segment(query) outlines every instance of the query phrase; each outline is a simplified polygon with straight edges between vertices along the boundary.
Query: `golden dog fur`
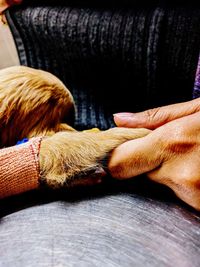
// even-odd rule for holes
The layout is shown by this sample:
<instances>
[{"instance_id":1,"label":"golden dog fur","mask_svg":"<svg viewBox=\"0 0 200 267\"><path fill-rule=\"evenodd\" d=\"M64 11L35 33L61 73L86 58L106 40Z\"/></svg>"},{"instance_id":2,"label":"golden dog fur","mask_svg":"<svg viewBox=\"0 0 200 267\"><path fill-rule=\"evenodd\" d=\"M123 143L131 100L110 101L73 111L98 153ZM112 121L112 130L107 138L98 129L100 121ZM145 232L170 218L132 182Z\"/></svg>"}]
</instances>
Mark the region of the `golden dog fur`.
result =
<instances>
[{"instance_id":1,"label":"golden dog fur","mask_svg":"<svg viewBox=\"0 0 200 267\"><path fill-rule=\"evenodd\" d=\"M56 188L66 185L70 185L78 183L85 179L89 183L105 174L106 165L102 162L114 148L126 141L144 136L150 132L146 129L141 129L113 128L105 131L93 132L78 132L63 121L71 122L74 118L75 108L73 97L69 91L61 81L51 73L23 66L16 66L4 69L0 71L0 142L1 148L15 145L17 141L26 137L30 138L36 136L44 136L41 146L39 158L40 158L40 181L50 186Z\"/></svg>"}]
</instances>

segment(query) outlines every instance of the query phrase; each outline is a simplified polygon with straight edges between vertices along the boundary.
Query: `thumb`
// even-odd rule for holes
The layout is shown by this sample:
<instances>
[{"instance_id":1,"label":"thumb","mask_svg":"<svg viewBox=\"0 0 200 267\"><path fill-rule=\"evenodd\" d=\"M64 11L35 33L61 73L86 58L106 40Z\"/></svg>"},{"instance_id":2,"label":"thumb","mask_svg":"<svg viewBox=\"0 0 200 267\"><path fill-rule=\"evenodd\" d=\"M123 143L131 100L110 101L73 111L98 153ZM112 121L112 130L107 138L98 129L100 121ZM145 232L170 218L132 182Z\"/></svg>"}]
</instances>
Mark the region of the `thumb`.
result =
<instances>
[{"instance_id":1,"label":"thumb","mask_svg":"<svg viewBox=\"0 0 200 267\"><path fill-rule=\"evenodd\" d=\"M164 153L162 153L161 146L159 142L155 139L153 135L149 134L149 135L142 138L137 139L126 142L116 148L112 153L108 163L108 168L110 173L112 177L120 179L125 179L129 178L145 173L154 169L159 166L162 162Z\"/></svg>"},{"instance_id":2,"label":"thumb","mask_svg":"<svg viewBox=\"0 0 200 267\"><path fill-rule=\"evenodd\" d=\"M124 127L130 127L154 129L168 122L200 111L200 98L198 98L191 101L160 107L147 110L142 112L136 113L119 113L112 115L114 116L114 120L117 126Z\"/></svg>"}]
</instances>

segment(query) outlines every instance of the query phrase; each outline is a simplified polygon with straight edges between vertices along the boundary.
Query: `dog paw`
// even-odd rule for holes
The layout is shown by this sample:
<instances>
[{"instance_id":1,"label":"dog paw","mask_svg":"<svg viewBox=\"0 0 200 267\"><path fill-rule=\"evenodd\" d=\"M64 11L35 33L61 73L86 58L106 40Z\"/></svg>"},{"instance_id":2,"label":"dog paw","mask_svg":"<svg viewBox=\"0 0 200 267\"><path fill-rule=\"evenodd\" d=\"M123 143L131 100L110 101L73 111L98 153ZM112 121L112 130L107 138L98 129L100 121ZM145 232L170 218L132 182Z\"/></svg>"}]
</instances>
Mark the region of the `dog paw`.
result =
<instances>
[{"instance_id":1,"label":"dog paw","mask_svg":"<svg viewBox=\"0 0 200 267\"><path fill-rule=\"evenodd\" d=\"M61 132L57 133L52 136L44 138L41 144L40 155L40 179L41 183L53 188L68 187L80 184L100 182L101 178L106 175L107 160L111 151L124 142L133 139L142 137L148 134L151 130L143 129L136 129L120 128L116 127L106 131L94 132Z\"/></svg>"}]
</instances>

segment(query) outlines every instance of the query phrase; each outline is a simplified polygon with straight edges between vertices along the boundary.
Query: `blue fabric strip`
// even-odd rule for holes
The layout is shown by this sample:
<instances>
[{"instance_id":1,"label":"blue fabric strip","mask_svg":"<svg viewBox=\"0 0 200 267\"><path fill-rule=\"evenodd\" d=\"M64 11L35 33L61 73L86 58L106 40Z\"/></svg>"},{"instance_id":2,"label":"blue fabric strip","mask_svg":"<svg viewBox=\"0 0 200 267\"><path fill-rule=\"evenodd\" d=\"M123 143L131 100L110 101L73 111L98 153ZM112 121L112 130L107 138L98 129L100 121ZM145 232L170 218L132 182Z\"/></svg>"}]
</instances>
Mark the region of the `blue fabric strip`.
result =
<instances>
[{"instance_id":1,"label":"blue fabric strip","mask_svg":"<svg viewBox=\"0 0 200 267\"><path fill-rule=\"evenodd\" d=\"M25 138L21 140L16 143L16 145L18 145L28 142L30 140L27 138Z\"/></svg>"}]
</instances>

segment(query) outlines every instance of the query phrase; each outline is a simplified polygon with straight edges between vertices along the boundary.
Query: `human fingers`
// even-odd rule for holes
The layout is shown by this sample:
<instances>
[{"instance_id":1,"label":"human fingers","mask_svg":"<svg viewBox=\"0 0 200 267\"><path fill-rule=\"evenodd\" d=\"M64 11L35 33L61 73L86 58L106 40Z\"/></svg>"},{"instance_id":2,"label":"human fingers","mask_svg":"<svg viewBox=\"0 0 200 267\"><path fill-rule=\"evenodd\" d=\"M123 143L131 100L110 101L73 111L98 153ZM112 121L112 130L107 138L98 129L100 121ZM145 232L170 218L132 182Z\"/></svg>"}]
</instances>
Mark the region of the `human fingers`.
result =
<instances>
[{"instance_id":1,"label":"human fingers","mask_svg":"<svg viewBox=\"0 0 200 267\"><path fill-rule=\"evenodd\" d=\"M185 153L198 142L199 136L200 126L200 112L196 112L195 114L190 115L171 121L164 125L153 131L145 137L134 140L132 140L121 145L116 148L111 155L108 167L112 176L116 178L130 178L137 175L150 171L158 167L163 161L169 160L167 159L174 155L180 156L180 153Z\"/></svg>"},{"instance_id":2,"label":"human fingers","mask_svg":"<svg viewBox=\"0 0 200 267\"><path fill-rule=\"evenodd\" d=\"M150 171L156 168L161 164L163 159L162 146L157 137L153 134L149 134L148 136L134 140L129 141L124 143L116 148L112 153L108 163L108 168L110 173L112 177L119 179L125 179L133 177Z\"/></svg>"},{"instance_id":3,"label":"human fingers","mask_svg":"<svg viewBox=\"0 0 200 267\"><path fill-rule=\"evenodd\" d=\"M200 111L200 98L198 98L193 100L181 103L159 107L147 110L142 112L136 113L119 113L112 115L114 116L114 120L117 126L124 127L135 127L137 128L142 127L150 129L154 129L168 122L197 112Z\"/></svg>"},{"instance_id":4,"label":"human fingers","mask_svg":"<svg viewBox=\"0 0 200 267\"><path fill-rule=\"evenodd\" d=\"M200 141L200 112L196 112L196 113L176 120L169 123L161 127L156 130L157 134L162 135L162 142L164 145L164 156L162 164L158 168L151 171L146 174L150 179L154 181L170 187L179 198L191 206L200 211Z\"/></svg>"},{"instance_id":5,"label":"human fingers","mask_svg":"<svg viewBox=\"0 0 200 267\"><path fill-rule=\"evenodd\" d=\"M200 112L196 112L196 113L171 121L155 130L145 137L124 144L120 146L114 151L113 158L111 157L110 164L111 174L117 178L129 178L147 171L147 176L153 181L167 186L172 189L179 198L191 206L200 211L200 127Z\"/></svg>"}]
</instances>

